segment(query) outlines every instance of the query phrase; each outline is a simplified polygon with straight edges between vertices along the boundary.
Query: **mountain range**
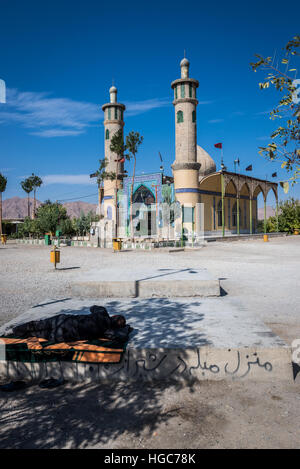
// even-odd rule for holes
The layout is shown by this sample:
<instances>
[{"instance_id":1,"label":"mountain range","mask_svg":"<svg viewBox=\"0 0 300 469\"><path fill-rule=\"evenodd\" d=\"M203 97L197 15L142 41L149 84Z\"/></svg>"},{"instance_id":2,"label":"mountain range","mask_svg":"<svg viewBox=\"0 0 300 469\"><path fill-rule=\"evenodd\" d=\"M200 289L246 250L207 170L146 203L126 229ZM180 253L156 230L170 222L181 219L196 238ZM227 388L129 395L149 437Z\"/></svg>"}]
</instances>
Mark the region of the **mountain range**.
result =
<instances>
[{"instance_id":1,"label":"mountain range","mask_svg":"<svg viewBox=\"0 0 300 469\"><path fill-rule=\"evenodd\" d=\"M266 206L266 217L267 219L272 216L272 217L275 216L275 210L274 208L270 206ZM258 220L264 220L264 207L260 207L259 209L258 207Z\"/></svg>"},{"instance_id":2,"label":"mountain range","mask_svg":"<svg viewBox=\"0 0 300 469\"><path fill-rule=\"evenodd\" d=\"M3 200L2 205L2 213L3 219L14 219L23 218L27 216L28 212L28 203L27 198L13 197L8 199ZM96 212L97 204L95 204L79 201L75 201L73 202L67 202L62 204L67 210L68 215L72 218L75 217L79 217L81 212L88 213L89 211ZM30 198L30 213L32 213L33 207L33 198ZM38 208L43 202L36 200L36 207Z\"/></svg>"},{"instance_id":3,"label":"mountain range","mask_svg":"<svg viewBox=\"0 0 300 469\"><path fill-rule=\"evenodd\" d=\"M8 199L3 200L3 219L10 219L23 218L27 216L27 198L13 197ZM95 204L79 201L72 202L67 202L62 204L67 210L68 215L72 218L75 217L79 217L81 212L83 212L86 214L90 211L96 212L97 204ZM267 205L266 210L267 219L268 218L275 215L275 211L273 207ZM263 221L264 217L264 208L260 207L258 210L258 219ZM30 198L30 213L32 213L33 207L33 198ZM43 203L37 199L36 206L38 207Z\"/></svg>"}]
</instances>

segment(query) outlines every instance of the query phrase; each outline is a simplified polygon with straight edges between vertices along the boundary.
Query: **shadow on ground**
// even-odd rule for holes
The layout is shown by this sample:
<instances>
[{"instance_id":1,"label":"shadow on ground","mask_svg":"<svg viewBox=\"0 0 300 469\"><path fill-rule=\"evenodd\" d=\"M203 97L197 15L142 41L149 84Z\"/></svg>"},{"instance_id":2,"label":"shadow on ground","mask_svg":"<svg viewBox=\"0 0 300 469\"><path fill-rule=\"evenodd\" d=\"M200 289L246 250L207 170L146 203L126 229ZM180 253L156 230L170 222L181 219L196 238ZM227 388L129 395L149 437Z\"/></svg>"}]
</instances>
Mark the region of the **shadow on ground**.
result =
<instances>
[{"instance_id":1,"label":"shadow on ground","mask_svg":"<svg viewBox=\"0 0 300 469\"><path fill-rule=\"evenodd\" d=\"M155 348L159 347L178 348L183 348L208 345L212 345L207 336L203 331L201 324L205 316L199 309L202 303L198 300L187 302L180 298L173 300L166 298L133 299L117 300L74 300L70 298L46 301L32 307L30 314L26 313L13 320L0 328L0 335L11 333L11 329L14 325L34 320L43 319L59 314L90 314L90 307L93 303L104 306L110 315L123 314L127 322L134 330L130 336L129 346L140 348Z\"/></svg>"},{"instance_id":2,"label":"shadow on ground","mask_svg":"<svg viewBox=\"0 0 300 469\"><path fill-rule=\"evenodd\" d=\"M78 384L73 386L69 384L53 390L42 390L36 385L25 390L0 396L0 448L83 448L97 445L102 446L122 436L133 442L127 447L138 447L138 438L142 435L151 435L162 422L166 422L174 417L175 408L170 410L163 409L161 398L164 393L169 392L175 393L181 389L183 385L179 383L128 383L110 384ZM193 392L193 385L191 384L188 391Z\"/></svg>"},{"instance_id":3,"label":"shadow on ground","mask_svg":"<svg viewBox=\"0 0 300 469\"><path fill-rule=\"evenodd\" d=\"M109 300L101 301L101 299L91 300L73 300L69 298L59 300L52 300L33 306L31 317L23 315L21 318L15 320L14 324L47 317L51 317L57 313L62 314L90 314L89 310L94 301L97 305L105 306L110 316L111 315L121 314L125 316L127 322L134 330L130 337L129 346L133 344L139 348L147 348L163 346L169 348L211 345L211 343L201 329L201 323L206 315L198 310L202 303L198 300L186 302L182 299L173 300L166 298L161 298L113 300ZM52 308L57 302L57 308Z\"/></svg>"}]
</instances>

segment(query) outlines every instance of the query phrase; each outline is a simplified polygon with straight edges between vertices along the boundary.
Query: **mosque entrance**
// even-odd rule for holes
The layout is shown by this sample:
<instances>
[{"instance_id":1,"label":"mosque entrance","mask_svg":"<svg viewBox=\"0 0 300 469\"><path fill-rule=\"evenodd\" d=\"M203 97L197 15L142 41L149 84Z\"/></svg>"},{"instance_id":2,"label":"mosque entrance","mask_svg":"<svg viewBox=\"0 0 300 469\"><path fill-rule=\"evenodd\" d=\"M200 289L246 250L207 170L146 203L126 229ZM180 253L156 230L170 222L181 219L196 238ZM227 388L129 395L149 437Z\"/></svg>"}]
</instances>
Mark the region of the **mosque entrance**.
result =
<instances>
[{"instance_id":1,"label":"mosque entrance","mask_svg":"<svg viewBox=\"0 0 300 469\"><path fill-rule=\"evenodd\" d=\"M156 234L155 211L155 198L153 193L145 185L140 185L133 195L134 213L133 223L134 229L134 236L151 236Z\"/></svg>"}]
</instances>

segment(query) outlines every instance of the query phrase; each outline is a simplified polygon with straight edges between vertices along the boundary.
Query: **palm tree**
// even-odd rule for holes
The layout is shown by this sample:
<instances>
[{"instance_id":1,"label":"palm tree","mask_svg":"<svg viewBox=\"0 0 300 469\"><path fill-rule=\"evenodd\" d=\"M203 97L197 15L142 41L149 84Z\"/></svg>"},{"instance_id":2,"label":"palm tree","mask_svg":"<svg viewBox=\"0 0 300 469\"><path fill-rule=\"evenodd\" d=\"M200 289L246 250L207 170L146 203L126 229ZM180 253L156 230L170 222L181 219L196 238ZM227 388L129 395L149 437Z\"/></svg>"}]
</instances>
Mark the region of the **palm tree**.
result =
<instances>
[{"instance_id":1,"label":"palm tree","mask_svg":"<svg viewBox=\"0 0 300 469\"><path fill-rule=\"evenodd\" d=\"M126 147L129 153L128 158L129 159L134 158L134 165L133 172L131 189L130 206L130 224L131 234L132 240L134 235L133 230L133 198L134 180L135 176L136 160L136 153L137 155L139 145L143 142L143 136L142 136L137 132L132 132L134 131L130 132L128 136L126 136Z\"/></svg>"},{"instance_id":2,"label":"palm tree","mask_svg":"<svg viewBox=\"0 0 300 469\"><path fill-rule=\"evenodd\" d=\"M26 179L20 183L23 190L27 193L28 203L28 217L30 217L30 205L29 194L32 192L33 188L32 182L30 178L28 178Z\"/></svg>"},{"instance_id":3,"label":"palm tree","mask_svg":"<svg viewBox=\"0 0 300 469\"><path fill-rule=\"evenodd\" d=\"M111 141L110 150L117 155L116 173L115 177L116 181L115 198L115 237L119 236L118 235L118 203L117 199L118 193L118 181L119 177L123 178L123 174L119 174L122 169L122 165L125 160L124 152L126 151L126 145L124 145L124 141L123 132L121 128L112 136Z\"/></svg>"},{"instance_id":4,"label":"palm tree","mask_svg":"<svg viewBox=\"0 0 300 469\"><path fill-rule=\"evenodd\" d=\"M100 212L101 215L101 210L102 196L101 196L103 188L104 180L108 179L112 181L115 180L116 176L117 175L113 172L109 172L105 170L108 164L108 160L106 158L99 160L99 168L96 172L95 174L97 178L98 192L98 200Z\"/></svg>"},{"instance_id":5,"label":"palm tree","mask_svg":"<svg viewBox=\"0 0 300 469\"><path fill-rule=\"evenodd\" d=\"M36 206L36 190L41 186L43 182L41 178L37 176L32 173L32 175L29 179L31 180L32 186L34 193L34 197L33 214L33 219L35 218Z\"/></svg>"},{"instance_id":6,"label":"palm tree","mask_svg":"<svg viewBox=\"0 0 300 469\"><path fill-rule=\"evenodd\" d=\"M0 173L0 235L2 235L2 193L5 191L7 182L7 178Z\"/></svg>"}]
</instances>

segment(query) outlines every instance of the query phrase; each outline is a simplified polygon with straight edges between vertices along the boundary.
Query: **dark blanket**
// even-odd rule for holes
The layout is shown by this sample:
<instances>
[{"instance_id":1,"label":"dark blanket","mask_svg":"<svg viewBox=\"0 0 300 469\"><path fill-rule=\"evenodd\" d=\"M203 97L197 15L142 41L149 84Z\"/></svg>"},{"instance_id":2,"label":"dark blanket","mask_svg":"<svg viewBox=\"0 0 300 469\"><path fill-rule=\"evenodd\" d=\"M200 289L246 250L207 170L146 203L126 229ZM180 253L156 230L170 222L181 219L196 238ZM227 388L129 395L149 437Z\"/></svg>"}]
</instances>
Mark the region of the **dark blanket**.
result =
<instances>
[{"instance_id":1,"label":"dark blanket","mask_svg":"<svg viewBox=\"0 0 300 469\"><path fill-rule=\"evenodd\" d=\"M83 315L62 314L42 320L32 321L16 326L12 329L12 333L1 339L5 344L6 360L18 362L34 362L69 361L85 363L119 363L125 351L132 328L126 324L125 318L121 316L110 316L104 307L94 305L90 308L91 314Z\"/></svg>"},{"instance_id":2,"label":"dark blanket","mask_svg":"<svg viewBox=\"0 0 300 469\"><path fill-rule=\"evenodd\" d=\"M120 342L128 340L129 333L132 329L128 325L122 328L115 328L115 322L109 315L104 307L95 305L90 308L91 314L85 315L62 314L42 320L32 321L14 327L9 337L25 339L30 337L34 337L44 339L53 343L71 342L81 340L93 340L101 337Z\"/></svg>"}]
</instances>

